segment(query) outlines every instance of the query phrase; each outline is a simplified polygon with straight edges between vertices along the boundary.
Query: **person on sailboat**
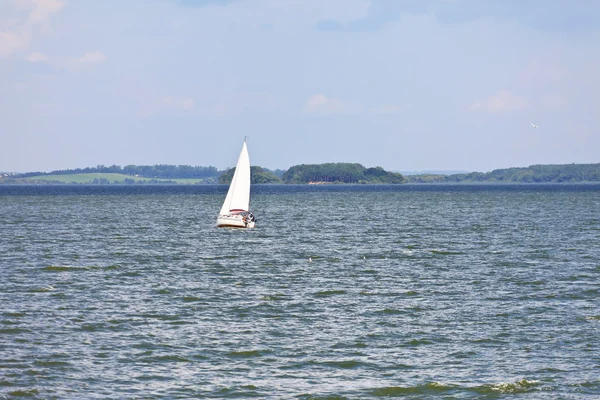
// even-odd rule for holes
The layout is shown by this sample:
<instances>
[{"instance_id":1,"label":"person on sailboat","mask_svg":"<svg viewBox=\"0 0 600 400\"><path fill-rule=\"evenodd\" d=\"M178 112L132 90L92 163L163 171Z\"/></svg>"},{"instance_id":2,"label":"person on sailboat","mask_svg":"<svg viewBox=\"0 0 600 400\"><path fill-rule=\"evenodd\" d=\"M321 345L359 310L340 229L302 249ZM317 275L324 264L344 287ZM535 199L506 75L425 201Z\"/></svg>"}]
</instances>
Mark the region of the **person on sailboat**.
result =
<instances>
[{"instance_id":1,"label":"person on sailboat","mask_svg":"<svg viewBox=\"0 0 600 400\"><path fill-rule=\"evenodd\" d=\"M256 220L252 213L248 212L248 213L243 214L242 219L243 223L246 225L250 222L256 222Z\"/></svg>"}]
</instances>

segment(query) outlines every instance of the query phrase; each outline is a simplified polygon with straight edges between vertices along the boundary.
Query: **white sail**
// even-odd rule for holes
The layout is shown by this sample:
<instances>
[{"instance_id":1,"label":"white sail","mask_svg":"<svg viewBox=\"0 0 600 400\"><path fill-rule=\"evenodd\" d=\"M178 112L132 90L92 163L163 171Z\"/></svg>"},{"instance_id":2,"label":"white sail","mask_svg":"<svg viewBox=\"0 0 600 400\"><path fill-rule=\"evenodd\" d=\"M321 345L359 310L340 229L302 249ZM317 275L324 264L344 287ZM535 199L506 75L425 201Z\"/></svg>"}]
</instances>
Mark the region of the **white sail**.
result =
<instances>
[{"instance_id":1,"label":"white sail","mask_svg":"<svg viewBox=\"0 0 600 400\"><path fill-rule=\"evenodd\" d=\"M237 164L228 192L224 203L219 214L224 215L229 214L231 210L244 211L249 211L250 195L250 163L246 143L244 142Z\"/></svg>"}]
</instances>

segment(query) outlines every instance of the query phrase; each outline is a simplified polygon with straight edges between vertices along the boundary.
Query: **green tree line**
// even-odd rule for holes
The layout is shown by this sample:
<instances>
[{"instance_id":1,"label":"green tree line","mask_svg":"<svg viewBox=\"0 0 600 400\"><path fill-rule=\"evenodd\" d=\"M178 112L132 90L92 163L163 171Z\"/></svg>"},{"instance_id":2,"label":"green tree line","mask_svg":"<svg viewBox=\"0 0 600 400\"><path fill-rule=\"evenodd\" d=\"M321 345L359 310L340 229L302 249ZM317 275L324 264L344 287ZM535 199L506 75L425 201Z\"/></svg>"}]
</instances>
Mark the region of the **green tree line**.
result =
<instances>
[{"instance_id":1,"label":"green tree line","mask_svg":"<svg viewBox=\"0 0 600 400\"><path fill-rule=\"evenodd\" d=\"M274 173L274 172L259 166L251 166L251 184L278 184L283 183L282 179ZM230 168L223 173L219 177L219 184L230 184L231 182L236 168Z\"/></svg>"},{"instance_id":2,"label":"green tree line","mask_svg":"<svg viewBox=\"0 0 600 400\"><path fill-rule=\"evenodd\" d=\"M171 179L202 178L217 177L225 171L220 171L215 167L211 166L205 167L185 165L172 165L160 164L158 165L128 165L124 167L116 165L108 166L100 165L93 167L59 170L48 172L32 172L13 175L12 178L23 178L44 175L64 175L88 173L117 173L146 178Z\"/></svg>"},{"instance_id":3,"label":"green tree line","mask_svg":"<svg viewBox=\"0 0 600 400\"><path fill-rule=\"evenodd\" d=\"M324 164L306 164L293 166L286 170L271 170L258 166L251 167L252 184L275 183L303 184L311 182L338 183L377 183L384 184L413 183L501 182L511 183L592 182L600 182L600 164L532 165L528 167L499 169L484 173L476 172L448 175L425 174L404 176L401 174L387 171L380 167L367 168L357 163L328 163ZM235 168L222 171L213 166L205 167L182 165L168 165L161 164L153 166L141 165L129 165L122 167L116 165L60 170L48 172L32 172L21 174L6 174L0 177L0 183L24 183L21 178L49 175L63 175L93 173L118 173L136 177L153 179L147 183L168 182L172 179L183 179L188 178L203 179L208 182L230 183Z\"/></svg>"},{"instance_id":4,"label":"green tree line","mask_svg":"<svg viewBox=\"0 0 600 400\"><path fill-rule=\"evenodd\" d=\"M487 182L492 183L496 182L515 183L553 183L576 182L596 182L600 181L600 164L573 164L551 165L532 165L527 167L500 169L485 173L479 172L473 172L464 174L442 175L436 175L428 174L407 176L408 183L465 182Z\"/></svg>"},{"instance_id":5,"label":"green tree line","mask_svg":"<svg viewBox=\"0 0 600 400\"><path fill-rule=\"evenodd\" d=\"M367 168L357 163L327 163L325 164L304 164L291 167L283 174L282 178L285 183L299 184L306 183L370 183L393 184L399 184L404 182L403 174L386 171L382 167Z\"/></svg>"}]
</instances>

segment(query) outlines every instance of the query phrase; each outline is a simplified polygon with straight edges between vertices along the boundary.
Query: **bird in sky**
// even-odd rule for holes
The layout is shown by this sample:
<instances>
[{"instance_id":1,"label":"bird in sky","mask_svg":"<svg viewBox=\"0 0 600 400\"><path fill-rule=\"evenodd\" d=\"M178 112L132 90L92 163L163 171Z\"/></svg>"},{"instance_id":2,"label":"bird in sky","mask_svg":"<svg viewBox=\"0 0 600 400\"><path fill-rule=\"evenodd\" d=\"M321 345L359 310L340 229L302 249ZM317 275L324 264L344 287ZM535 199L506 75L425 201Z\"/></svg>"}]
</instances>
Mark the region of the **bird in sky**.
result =
<instances>
[{"instance_id":1,"label":"bird in sky","mask_svg":"<svg viewBox=\"0 0 600 400\"><path fill-rule=\"evenodd\" d=\"M538 128L538 126L532 123L529 124L534 128Z\"/></svg>"}]
</instances>

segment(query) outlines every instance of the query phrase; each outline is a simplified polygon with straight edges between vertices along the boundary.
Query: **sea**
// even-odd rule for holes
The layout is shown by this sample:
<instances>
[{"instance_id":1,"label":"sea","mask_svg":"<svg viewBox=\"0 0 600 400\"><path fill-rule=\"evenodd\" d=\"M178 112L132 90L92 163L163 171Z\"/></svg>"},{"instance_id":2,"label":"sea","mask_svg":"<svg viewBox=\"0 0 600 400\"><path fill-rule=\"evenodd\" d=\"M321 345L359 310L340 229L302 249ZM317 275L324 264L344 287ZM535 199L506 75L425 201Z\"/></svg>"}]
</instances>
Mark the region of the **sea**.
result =
<instances>
[{"instance_id":1,"label":"sea","mask_svg":"<svg viewBox=\"0 0 600 400\"><path fill-rule=\"evenodd\" d=\"M600 398L600 184L447 185L253 185L251 208L259 222L254 230L215 228L216 219L227 190L227 186L80 186L0 186L0 398L69 399L175 399L210 398L309 399L373 399L393 397L412 399L589 399Z\"/></svg>"}]
</instances>

